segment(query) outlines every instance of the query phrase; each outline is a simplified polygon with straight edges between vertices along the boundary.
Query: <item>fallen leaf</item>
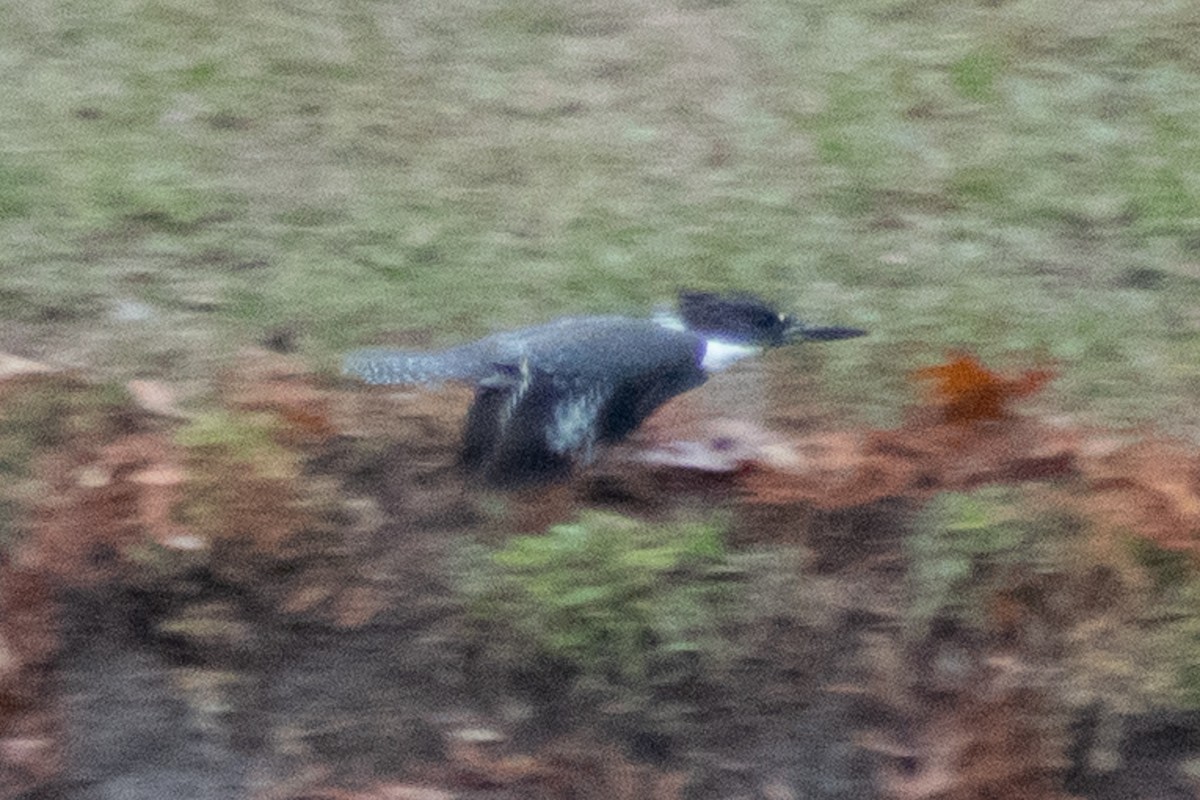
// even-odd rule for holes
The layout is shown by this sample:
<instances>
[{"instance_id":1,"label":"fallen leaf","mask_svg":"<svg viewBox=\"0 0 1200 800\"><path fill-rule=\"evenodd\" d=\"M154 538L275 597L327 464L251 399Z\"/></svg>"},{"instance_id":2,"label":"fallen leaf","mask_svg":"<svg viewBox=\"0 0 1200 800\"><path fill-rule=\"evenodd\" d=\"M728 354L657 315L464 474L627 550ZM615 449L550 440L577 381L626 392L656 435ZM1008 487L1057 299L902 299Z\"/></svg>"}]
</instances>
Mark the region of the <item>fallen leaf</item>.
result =
<instances>
[{"instance_id":1,"label":"fallen leaf","mask_svg":"<svg viewBox=\"0 0 1200 800\"><path fill-rule=\"evenodd\" d=\"M176 406L176 399L174 391L165 382L140 379L136 379L126 382L126 388L134 402L143 410L155 415L173 418L186 418L187 414Z\"/></svg>"},{"instance_id":2,"label":"fallen leaf","mask_svg":"<svg viewBox=\"0 0 1200 800\"><path fill-rule=\"evenodd\" d=\"M1009 419L1011 413L1009 406L1013 400L1029 396L1041 389L1054 375L1053 371L1042 369L1028 370L1015 377L1005 377L985 367L977 357L968 353L960 353L947 363L917 370L914 374L915 378L934 381L933 400L940 410L943 420L950 423L968 423L985 420Z\"/></svg>"},{"instance_id":3,"label":"fallen leaf","mask_svg":"<svg viewBox=\"0 0 1200 800\"><path fill-rule=\"evenodd\" d=\"M28 376L47 374L55 372L55 368L45 364L6 353L0 353L0 382Z\"/></svg>"}]
</instances>

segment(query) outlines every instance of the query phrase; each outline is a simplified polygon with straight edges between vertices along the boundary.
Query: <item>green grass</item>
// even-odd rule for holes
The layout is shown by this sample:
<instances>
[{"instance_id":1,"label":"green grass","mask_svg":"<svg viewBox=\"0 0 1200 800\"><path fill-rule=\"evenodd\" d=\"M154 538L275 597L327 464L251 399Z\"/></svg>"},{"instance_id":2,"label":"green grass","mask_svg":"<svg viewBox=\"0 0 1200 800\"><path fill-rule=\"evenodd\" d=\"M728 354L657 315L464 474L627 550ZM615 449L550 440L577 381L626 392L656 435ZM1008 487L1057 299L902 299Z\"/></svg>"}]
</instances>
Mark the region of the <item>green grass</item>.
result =
<instances>
[{"instance_id":1,"label":"green grass","mask_svg":"<svg viewBox=\"0 0 1200 800\"><path fill-rule=\"evenodd\" d=\"M664 663L684 654L698 658L710 671L729 654L728 630L743 592L736 579L744 576L726 554L723 527L714 523L683 523L653 526L612 515L590 514L573 523L554 526L544 535L513 538L500 549L473 553L467 560L460 588L473 619L480 623L476 638L500 660L526 664L544 657L568 666L594 683L636 692L647 690Z\"/></svg>"},{"instance_id":2,"label":"green grass","mask_svg":"<svg viewBox=\"0 0 1200 800\"><path fill-rule=\"evenodd\" d=\"M231 348L280 328L294 329L313 364L328 364L338 350L418 327L444 342L573 310L640 310L683 286L756 289L817 320L867 326L874 334L812 360L831 396L865 418L886 423L909 401L902 376L954 346L969 346L990 361L1058 360L1064 375L1049 403L1109 423L1159 418L1172 430L1196 434L1200 308L1200 9L1191 2L955 3L920 0L656 2L525 0L500 7L477 0L430 4L337 0L240 4L170 0L74 1L40 11L13 4L0 14L0 300L0 346L119 375L204 376L224 363ZM110 310L121 299L147 303L156 314L145 322L120 321Z\"/></svg>"}]
</instances>

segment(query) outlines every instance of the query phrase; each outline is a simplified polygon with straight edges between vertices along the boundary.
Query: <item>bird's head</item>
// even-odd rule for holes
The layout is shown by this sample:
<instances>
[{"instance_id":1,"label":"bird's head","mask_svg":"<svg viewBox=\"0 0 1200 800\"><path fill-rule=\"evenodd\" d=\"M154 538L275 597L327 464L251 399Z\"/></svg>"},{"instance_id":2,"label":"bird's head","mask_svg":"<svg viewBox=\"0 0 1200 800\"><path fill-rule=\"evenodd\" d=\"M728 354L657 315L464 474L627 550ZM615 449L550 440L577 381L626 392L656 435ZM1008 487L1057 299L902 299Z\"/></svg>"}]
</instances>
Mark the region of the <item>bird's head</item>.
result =
<instances>
[{"instance_id":1,"label":"bird's head","mask_svg":"<svg viewBox=\"0 0 1200 800\"><path fill-rule=\"evenodd\" d=\"M754 347L773 347L797 341L829 341L865 335L866 331L854 328L838 327L811 327L789 315L781 313L762 299L749 294L720 295L716 293L684 291L678 295L678 315L685 327L710 339Z\"/></svg>"}]
</instances>

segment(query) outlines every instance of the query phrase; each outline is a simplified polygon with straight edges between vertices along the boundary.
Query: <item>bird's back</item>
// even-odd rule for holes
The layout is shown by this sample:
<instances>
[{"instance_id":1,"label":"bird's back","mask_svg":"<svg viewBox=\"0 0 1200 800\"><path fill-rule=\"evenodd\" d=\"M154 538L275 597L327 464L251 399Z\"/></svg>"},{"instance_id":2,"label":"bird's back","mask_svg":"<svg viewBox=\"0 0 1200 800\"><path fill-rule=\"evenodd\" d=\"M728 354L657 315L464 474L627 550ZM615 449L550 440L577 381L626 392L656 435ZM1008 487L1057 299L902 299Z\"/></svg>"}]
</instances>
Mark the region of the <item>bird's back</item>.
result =
<instances>
[{"instance_id":1,"label":"bird's back","mask_svg":"<svg viewBox=\"0 0 1200 800\"><path fill-rule=\"evenodd\" d=\"M490 345L490 361L503 363L522 358L543 371L564 377L571 376L584 380L604 382L618 380L669 364L688 360L698 362L703 353L703 340L695 334L669 330L652 321L615 316L571 317L514 332L497 334L481 341L480 345Z\"/></svg>"},{"instance_id":2,"label":"bird's back","mask_svg":"<svg viewBox=\"0 0 1200 800\"><path fill-rule=\"evenodd\" d=\"M373 384L435 384L447 381L460 381L477 384L494 373L498 365L515 365L523 360L535 368L564 380L610 381L702 355L703 340L694 334L666 329L652 321L615 316L566 317L541 325L491 335L475 342L434 352L410 352L381 348L362 349L348 354L343 363L344 371Z\"/></svg>"}]
</instances>

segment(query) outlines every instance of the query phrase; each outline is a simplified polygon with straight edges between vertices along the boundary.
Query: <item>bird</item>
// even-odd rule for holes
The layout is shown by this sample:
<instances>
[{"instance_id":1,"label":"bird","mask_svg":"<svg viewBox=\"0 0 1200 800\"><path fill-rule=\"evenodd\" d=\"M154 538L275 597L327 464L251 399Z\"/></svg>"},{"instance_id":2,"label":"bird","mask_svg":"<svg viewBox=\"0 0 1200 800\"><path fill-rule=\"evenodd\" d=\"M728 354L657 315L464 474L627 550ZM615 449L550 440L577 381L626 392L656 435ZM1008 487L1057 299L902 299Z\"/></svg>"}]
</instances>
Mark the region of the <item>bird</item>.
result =
<instances>
[{"instance_id":1,"label":"bird","mask_svg":"<svg viewBox=\"0 0 1200 800\"><path fill-rule=\"evenodd\" d=\"M754 295L680 291L674 313L662 310L650 318L619 316L576 316L491 335L470 343L433 352L412 352L382 348L359 349L344 356L342 373L373 385L411 384L434 387L448 381L472 385L476 393L465 423L460 461L466 472L494 489L514 489L559 482L594 459L600 446L621 441L669 399L704 384L710 374L765 349L803 341L832 341L865 335L859 328L808 326Z\"/></svg>"}]
</instances>

